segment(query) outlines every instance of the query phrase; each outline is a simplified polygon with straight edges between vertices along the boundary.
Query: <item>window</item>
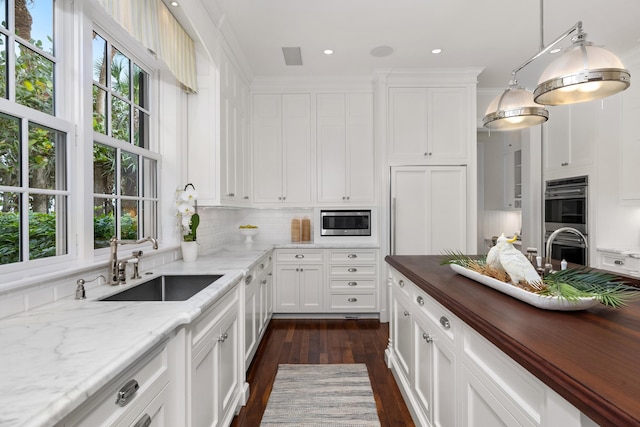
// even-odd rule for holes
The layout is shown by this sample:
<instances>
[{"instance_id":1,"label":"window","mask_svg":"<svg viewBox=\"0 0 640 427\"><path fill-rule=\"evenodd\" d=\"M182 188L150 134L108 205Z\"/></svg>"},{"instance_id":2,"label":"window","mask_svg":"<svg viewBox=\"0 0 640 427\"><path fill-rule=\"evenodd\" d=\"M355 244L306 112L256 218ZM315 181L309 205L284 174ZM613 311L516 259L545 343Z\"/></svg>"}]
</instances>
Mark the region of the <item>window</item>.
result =
<instances>
[{"instance_id":1,"label":"window","mask_svg":"<svg viewBox=\"0 0 640 427\"><path fill-rule=\"evenodd\" d=\"M92 64L93 70L93 128L94 134L93 157L94 209L94 248L109 247L109 239L114 236L120 239L135 239L157 235L157 177L159 156L150 150L149 143L150 116L149 103L150 74L120 47L111 43L107 37L94 32L92 41L93 59Z\"/></svg>"},{"instance_id":2,"label":"window","mask_svg":"<svg viewBox=\"0 0 640 427\"><path fill-rule=\"evenodd\" d=\"M54 20L55 2L51 0L0 0L0 124L0 250L0 264L4 265L68 254L67 217L69 193L68 189L67 144L72 125L55 117L56 81L56 58L54 54Z\"/></svg>"}]
</instances>

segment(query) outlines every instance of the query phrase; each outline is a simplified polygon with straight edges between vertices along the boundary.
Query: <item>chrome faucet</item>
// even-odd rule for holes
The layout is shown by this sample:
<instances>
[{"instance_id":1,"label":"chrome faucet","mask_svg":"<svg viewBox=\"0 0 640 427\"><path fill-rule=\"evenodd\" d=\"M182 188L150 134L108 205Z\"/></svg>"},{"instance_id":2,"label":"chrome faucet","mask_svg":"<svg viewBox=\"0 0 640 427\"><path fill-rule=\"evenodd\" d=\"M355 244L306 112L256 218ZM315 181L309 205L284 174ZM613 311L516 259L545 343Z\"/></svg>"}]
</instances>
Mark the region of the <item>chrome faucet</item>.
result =
<instances>
[{"instance_id":1,"label":"chrome faucet","mask_svg":"<svg viewBox=\"0 0 640 427\"><path fill-rule=\"evenodd\" d=\"M556 230L548 237L546 245L546 251L545 270L552 271L551 258L551 246L557 235L563 232L569 232L574 234L580 237L584 243L586 251L585 258L585 262L587 266L589 264L588 259L588 247L587 238L578 230L572 227L561 227Z\"/></svg>"},{"instance_id":2,"label":"chrome faucet","mask_svg":"<svg viewBox=\"0 0 640 427\"><path fill-rule=\"evenodd\" d=\"M118 245L131 244L140 244L148 241L152 243L154 251L158 249L158 243L156 239L152 237L146 237L139 240L118 240L115 236L110 239L110 250L109 273L109 285L117 285L126 282L126 277L124 274L124 269L126 262L129 258L118 261L117 253Z\"/></svg>"}]
</instances>

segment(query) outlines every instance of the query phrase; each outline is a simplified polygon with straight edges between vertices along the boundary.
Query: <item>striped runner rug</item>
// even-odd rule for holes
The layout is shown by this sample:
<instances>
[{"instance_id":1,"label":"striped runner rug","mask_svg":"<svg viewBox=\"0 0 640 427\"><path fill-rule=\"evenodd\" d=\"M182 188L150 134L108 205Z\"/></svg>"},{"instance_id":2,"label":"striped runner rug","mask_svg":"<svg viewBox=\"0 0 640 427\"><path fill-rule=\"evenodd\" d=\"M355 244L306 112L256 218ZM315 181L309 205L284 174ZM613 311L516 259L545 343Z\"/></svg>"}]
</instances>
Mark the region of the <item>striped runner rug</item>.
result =
<instances>
[{"instance_id":1,"label":"striped runner rug","mask_svg":"<svg viewBox=\"0 0 640 427\"><path fill-rule=\"evenodd\" d=\"M264 427L278 426L319 427L323 426L360 427L380 426L377 410L366 365L362 364L279 364L272 390L260 425Z\"/></svg>"}]
</instances>

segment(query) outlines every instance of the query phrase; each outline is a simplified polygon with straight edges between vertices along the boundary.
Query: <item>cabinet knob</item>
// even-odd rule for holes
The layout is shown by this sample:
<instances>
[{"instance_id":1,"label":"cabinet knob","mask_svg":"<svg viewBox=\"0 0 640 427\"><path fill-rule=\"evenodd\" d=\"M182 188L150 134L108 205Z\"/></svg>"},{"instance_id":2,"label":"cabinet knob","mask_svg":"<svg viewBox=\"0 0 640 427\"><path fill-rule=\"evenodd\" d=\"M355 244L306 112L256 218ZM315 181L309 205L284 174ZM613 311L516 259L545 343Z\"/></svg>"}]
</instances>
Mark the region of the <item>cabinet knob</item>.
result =
<instances>
[{"instance_id":1,"label":"cabinet knob","mask_svg":"<svg viewBox=\"0 0 640 427\"><path fill-rule=\"evenodd\" d=\"M619 265L624 265L624 261L622 260L616 260L615 259L614 264Z\"/></svg>"},{"instance_id":2,"label":"cabinet knob","mask_svg":"<svg viewBox=\"0 0 640 427\"><path fill-rule=\"evenodd\" d=\"M353 298L348 298L348 302L357 302L357 298L351 297Z\"/></svg>"},{"instance_id":3,"label":"cabinet knob","mask_svg":"<svg viewBox=\"0 0 640 427\"><path fill-rule=\"evenodd\" d=\"M359 271L356 269L358 268L350 267L352 268L348 268L348 272L352 272L351 273Z\"/></svg>"},{"instance_id":4,"label":"cabinet knob","mask_svg":"<svg viewBox=\"0 0 640 427\"><path fill-rule=\"evenodd\" d=\"M411 314L407 311L403 311L405 312L403 313L405 317L407 317Z\"/></svg>"},{"instance_id":5,"label":"cabinet knob","mask_svg":"<svg viewBox=\"0 0 640 427\"><path fill-rule=\"evenodd\" d=\"M350 200L350 196L346 196L346 200Z\"/></svg>"},{"instance_id":6,"label":"cabinet knob","mask_svg":"<svg viewBox=\"0 0 640 427\"><path fill-rule=\"evenodd\" d=\"M225 342L228 337L228 333L224 332L226 333L224 333L218 338L218 342Z\"/></svg>"},{"instance_id":7,"label":"cabinet knob","mask_svg":"<svg viewBox=\"0 0 640 427\"><path fill-rule=\"evenodd\" d=\"M115 403L121 406L125 406L135 394L139 388L139 383L135 379L131 379L121 387L117 394L116 401Z\"/></svg>"},{"instance_id":8,"label":"cabinet knob","mask_svg":"<svg viewBox=\"0 0 640 427\"><path fill-rule=\"evenodd\" d=\"M262 285L265 285L267 283L267 279L263 279L261 282Z\"/></svg>"},{"instance_id":9,"label":"cabinet knob","mask_svg":"<svg viewBox=\"0 0 640 427\"><path fill-rule=\"evenodd\" d=\"M228 193L227 196L230 197L235 197L235 193Z\"/></svg>"},{"instance_id":10,"label":"cabinet knob","mask_svg":"<svg viewBox=\"0 0 640 427\"><path fill-rule=\"evenodd\" d=\"M444 329L450 329L450 324L449 320L445 316L441 316L439 320L440 324L442 325Z\"/></svg>"},{"instance_id":11,"label":"cabinet knob","mask_svg":"<svg viewBox=\"0 0 640 427\"><path fill-rule=\"evenodd\" d=\"M249 198L249 196L244 196L243 199L248 200Z\"/></svg>"},{"instance_id":12,"label":"cabinet knob","mask_svg":"<svg viewBox=\"0 0 640 427\"><path fill-rule=\"evenodd\" d=\"M421 306L425 305L424 304L424 300L422 296L418 296L416 299L417 303Z\"/></svg>"},{"instance_id":13,"label":"cabinet knob","mask_svg":"<svg viewBox=\"0 0 640 427\"><path fill-rule=\"evenodd\" d=\"M353 258L357 258L357 254L348 254L347 257L353 259Z\"/></svg>"},{"instance_id":14,"label":"cabinet knob","mask_svg":"<svg viewBox=\"0 0 640 427\"><path fill-rule=\"evenodd\" d=\"M427 343L431 343L433 342L433 338L429 334L425 333L423 333L423 338Z\"/></svg>"},{"instance_id":15,"label":"cabinet knob","mask_svg":"<svg viewBox=\"0 0 640 427\"><path fill-rule=\"evenodd\" d=\"M568 166L569 163L568 162L565 162L561 163L561 165L562 167L567 166Z\"/></svg>"},{"instance_id":16,"label":"cabinet knob","mask_svg":"<svg viewBox=\"0 0 640 427\"><path fill-rule=\"evenodd\" d=\"M400 280L399 283L398 283L401 288L405 287L404 286L404 281L402 280Z\"/></svg>"},{"instance_id":17,"label":"cabinet knob","mask_svg":"<svg viewBox=\"0 0 640 427\"><path fill-rule=\"evenodd\" d=\"M296 253L295 258L300 259L304 258L304 255L302 254L297 254Z\"/></svg>"},{"instance_id":18,"label":"cabinet knob","mask_svg":"<svg viewBox=\"0 0 640 427\"><path fill-rule=\"evenodd\" d=\"M344 196L342 196L342 200L346 200L346 197Z\"/></svg>"},{"instance_id":19,"label":"cabinet knob","mask_svg":"<svg viewBox=\"0 0 640 427\"><path fill-rule=\"evenodd\" d=\"M353 281L349 282L348 281L348 286L354 287L352 286L357 286L357 282Z\"/></svg>"}]
</instances>

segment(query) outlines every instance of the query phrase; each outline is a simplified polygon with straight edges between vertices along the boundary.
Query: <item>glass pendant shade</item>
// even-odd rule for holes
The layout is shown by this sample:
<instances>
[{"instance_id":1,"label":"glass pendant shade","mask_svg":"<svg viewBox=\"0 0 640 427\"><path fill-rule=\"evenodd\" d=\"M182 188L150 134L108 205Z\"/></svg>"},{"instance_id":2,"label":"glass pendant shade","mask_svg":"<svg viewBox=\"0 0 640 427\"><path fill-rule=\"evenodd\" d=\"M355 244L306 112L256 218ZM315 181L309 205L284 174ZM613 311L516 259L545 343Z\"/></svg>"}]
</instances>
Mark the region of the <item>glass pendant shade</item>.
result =
<instances>
[{"instance_id":1,"label":"glass pendant shade","mask_svg":"<svg viewBox=\"0 0 640 427\"><path fill-rule=\"evenodd\" d=\"M548 118L548 111L542 106L534 102L533 97L533 93L518 86L511 86L499 96L495 98L489 106L483 119L483 126L495 130L516 130L531 127L545 122Z\"/></svg>"},{"instance_id":2,"label":"glass pendant shade","mask_svg":"<svg viewBox=\"0 0 640 427\"><path fill-rule=\"evenodd\" d=\"M626 70L618 57L606 49L594 46L586 42L578 42L573 45L547 67L540 78L539 83L534 92L534 99L536 103L546 105L563 105L589 101L606 97L624 90L630 86L630 72Z\"/></svg>"}]
</instances>

